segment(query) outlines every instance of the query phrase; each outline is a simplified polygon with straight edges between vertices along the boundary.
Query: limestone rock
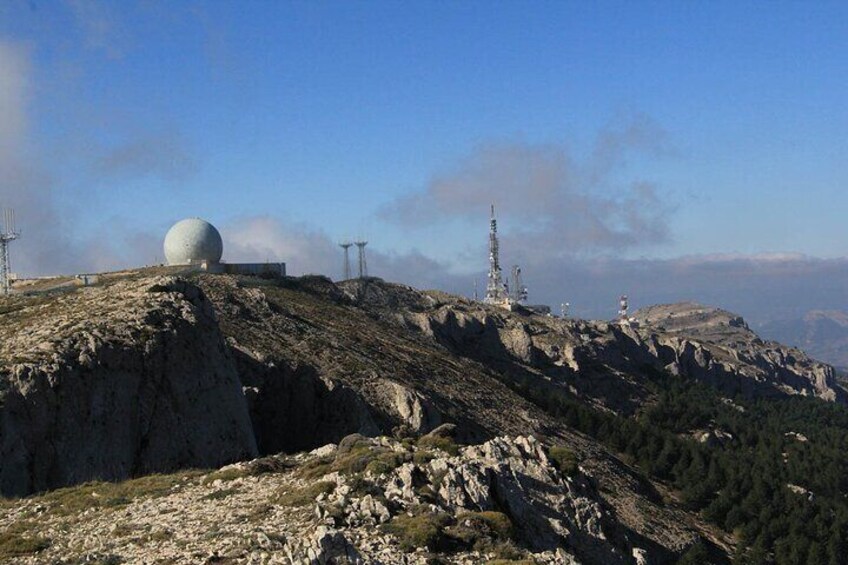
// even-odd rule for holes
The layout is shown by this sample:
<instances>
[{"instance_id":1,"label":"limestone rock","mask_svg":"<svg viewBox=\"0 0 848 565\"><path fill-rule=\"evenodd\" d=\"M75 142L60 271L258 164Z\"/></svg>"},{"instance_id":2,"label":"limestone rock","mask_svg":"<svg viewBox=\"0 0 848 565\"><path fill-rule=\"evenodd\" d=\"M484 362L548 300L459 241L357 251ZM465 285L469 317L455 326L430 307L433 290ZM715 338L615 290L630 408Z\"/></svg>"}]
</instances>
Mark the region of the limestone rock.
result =
<instances>
[{"instance_id":1,"label":"limestone rock","mask_svg":"<svg viewBox=\"0 0 848 565\"><path fill-rule=\"evenodd\" d=\"M26 319L26 329L0 341L0 359L8 359L9 350L31 351L25 362L0 365L0 416L5 424L0 429L0 493L21 495L94 479L116 480L142 474L192 467L211 467L256 456L257 450L235 365L217 324L214 310L199 288L178 279L166 278L153 281L127 282L81 295L65 308L58 304L56 314L29 307L18 313ZM55 322L58 315L64 317L60 326Z\"/></svg>"}]
</instances>

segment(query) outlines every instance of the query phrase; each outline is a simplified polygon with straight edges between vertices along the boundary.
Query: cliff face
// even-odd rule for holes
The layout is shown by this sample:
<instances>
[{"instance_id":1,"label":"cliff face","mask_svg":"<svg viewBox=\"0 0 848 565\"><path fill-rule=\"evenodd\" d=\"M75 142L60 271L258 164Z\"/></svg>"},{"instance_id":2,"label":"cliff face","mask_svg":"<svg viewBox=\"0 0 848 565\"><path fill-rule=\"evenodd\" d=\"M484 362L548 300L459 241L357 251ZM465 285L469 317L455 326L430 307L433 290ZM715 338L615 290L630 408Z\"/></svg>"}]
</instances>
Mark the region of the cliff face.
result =
<instances>
[{"instance_id":1,"label":"cliff face","mask_svg":"<svg viewBox=\"0 0 848 565\"><path fill-rule=\"evenodd\" d=\"M21 299L6 305L0 348L0 423L0 490L3 494L21 495L94 479L114 480L147 473L183 468L216 466L258 454L234 362L218 328L214 310L196 287L176 280L126 282L41 300Z\"/></svg>"},{"instance_id":2,"label":"cliff face","mask_svg":"<svg viewBox=\"0 0 848 565\"><path fill-rule=\"evenodd\" d=\"M848 399L831 366L813 360L797 349L762 340L737 316L722 310L688 303L652 307L634 313L635 323L629 326L607 323L539 317L501 311L470 302L456 301L428 304L425 299L415 310L404 310L402 321L458 354L516 374L541 376L594 402L624 414L630 414L650 398L643 385L646 369L662 374L692 378L706 383L731 396L735 394L776 396L787 395L815 396L824 400L845 403ZM354 295L368 307L389 317L390 310L359 289Z\"/></svg>"}]
</instances>

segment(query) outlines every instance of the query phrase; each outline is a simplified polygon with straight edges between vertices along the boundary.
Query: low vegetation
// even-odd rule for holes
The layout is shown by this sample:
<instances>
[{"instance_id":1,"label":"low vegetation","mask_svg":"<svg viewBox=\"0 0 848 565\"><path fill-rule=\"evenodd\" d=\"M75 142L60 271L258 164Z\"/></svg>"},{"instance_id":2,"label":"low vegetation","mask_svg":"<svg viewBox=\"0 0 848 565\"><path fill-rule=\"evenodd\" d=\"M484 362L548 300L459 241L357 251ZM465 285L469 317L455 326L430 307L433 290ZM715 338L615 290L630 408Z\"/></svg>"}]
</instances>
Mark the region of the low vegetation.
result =
<instances>
[{"instance_id":1,"label":"low vegetation","mask_svg":"<svg viewBox=\"0 0 848 565\"><path fill-rule=\"evenodd\" d=\"M37 498L53 513L63 515L78 513L90 508L107 508L125 506L135 499L164 496L185 485L202 475L203 471L191 471L168 475L158 474L116 483L106 482L91 482L52 491Z\"/></svg>"},{"instance_id":2,"label":"low vegetation","mask_svg":"<svg viewBox=\"0 0 848 565\"><path fill-rule=\"evenodd\" d=\"M569 448L564 446L552 446L549 452L549 455L556 465L560 472L566 475L571 476L578 472L579 461L575 452Z\"/></svg>"},{"instance_id":3,"label":"low vegetation","mask_svg":"<svg viewBox=\"0 0 848 565\"><path fill-rule=\"evenodd\" d=\"M395 535L403 551L412 551L418 548L426 548L433 551L437 551L444 548L446 542L445 535L445 529L451 522L450 516L444 513L436 512L431 512L425 508L414 509L412 514L404 514L396 516L393 520L384 526L386 531Z\"/></svg>"},{"instance_id":4,"label":"low vegetation","mask_svg":"<svg viewBox=\"0 0 848 565\"><path fill-rule=\"evenodd\" d=\"M282 506L293 507L304 506L313 503L322 494L329 494L336 488L336 483L329 481L320 481L297 490L281 492L273 502Z\"/></svg>"},{"instance_id":5,"label":"low vegetation","mask_svg":"<svg viewBox=\"0 0 848 565\"><path fill-rule=\"evenodd\" d=\"M49 539L36 535L29 535L18 532L6 532L0 534L0 559L19 557L40 552L48 548L51 543Z\"/></svg>"},{"instance_id":6,"label":"low vegetation","mask_svg":"<svg viewBox=\"0 0 848 565\"><path fill-rule=\"evenodd\" d=\"M459 447L454 442L451 438L446 437L425 435L418 440L417 444L420 449L439 449L453 456L457 455L459 451Z\"/></svg>"},{"instance_id":7,"label":"low vegetation","mask_svg":"<svg viewBox=\"0 0 848 565\"><path fill-rule=\"evenodd\" d=\"M513 524L505 514L495 511L469 512L454 517L442 512L432 512L428 506L420 506L411 509L409 513L396 516L393 520L384 526L384 530L395 535L402 550L407 552L423 548L433 551L445 551L472 550L492 556L505 562L522 559L527 553L513 544Z\"/></svg>"}]
</instances>

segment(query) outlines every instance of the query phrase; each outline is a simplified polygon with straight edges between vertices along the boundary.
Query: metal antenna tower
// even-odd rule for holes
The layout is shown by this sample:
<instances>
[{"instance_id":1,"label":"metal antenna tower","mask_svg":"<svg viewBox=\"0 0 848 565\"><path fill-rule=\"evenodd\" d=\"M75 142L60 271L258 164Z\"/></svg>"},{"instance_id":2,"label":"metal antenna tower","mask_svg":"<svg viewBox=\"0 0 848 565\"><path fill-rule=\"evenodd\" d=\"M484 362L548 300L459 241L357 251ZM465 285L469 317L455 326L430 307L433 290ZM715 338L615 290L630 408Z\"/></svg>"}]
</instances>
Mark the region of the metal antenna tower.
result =
<instances>
[{"instance_id":1,"label":"metal antenna tower","mask_svg":"<svg viewBox=\"0 0 848 565\"><path fill-rule=\"evenodd\" d=\"M343 248L344 252L344 279L342 280L347 280L351 279L351 269L349 253L349 248L354 244L350 242L346 241L339 243L339 246Z\"/></svg>"},{"instance_id":2,"label":"metal antenna tower","mask_svg":"<svg viewBox=\"0 0 848 565\"><path fill-rule=\"evenodd\" d=\"M359 274L359 278L364 278L368 276L367 265L365 254L365 247L368 242L366 241L358 241L353 243L358 247Z\"/></svg>"},{"instance_id":3,"label":"metal antenna tower","mask_svg":"<svg viewBox=\"0 0 848 565\"><path fill-rule=\"evenodd\" d=\"M507 299L507 292L502 277L502 273L499 261L499 245L497 233L497 222L495 218L494 206L492 203L491 212L489 242L489 261L490 265L486 293L484 303L495 304L504 303Z\"/></svg>"},{"instance_id":4,"label":"metal antenna tower","mask_svg":"<svg viewBox=\"0 0 848 565\"><path fill-rule=\"evenodd\" d=\"M568 317L569 310L570 308L570 303L568 302L564 302L566 303L561 303L561 317L564 319Z\"/></svg>"},{"instance_id":5,"label":"metal antenna tower","mask_svg":"<svg viewBox=\"0 0 848 565\"><path fill-rule=\"evenodd\" d=\"M520 267L517 264L512 267L509 297L512 302L519 303L526 301L528 294L528 290L524 285L522 280Z\"/></svg>"},{"instance_id":6,"label":"metal antenna tower","mask_svg":"<svg viewBox=\"0 0 848 565\"><path fill-rule=\"evenodd\" d=\"M21 232L16 231L14 210L9 209L3 209L3 225L0 231L0 292L5 295L9 294L10 290L10 282L9 277L11 272L10 267L8 244L19 237Z\"/></svg>"}]
</instances>

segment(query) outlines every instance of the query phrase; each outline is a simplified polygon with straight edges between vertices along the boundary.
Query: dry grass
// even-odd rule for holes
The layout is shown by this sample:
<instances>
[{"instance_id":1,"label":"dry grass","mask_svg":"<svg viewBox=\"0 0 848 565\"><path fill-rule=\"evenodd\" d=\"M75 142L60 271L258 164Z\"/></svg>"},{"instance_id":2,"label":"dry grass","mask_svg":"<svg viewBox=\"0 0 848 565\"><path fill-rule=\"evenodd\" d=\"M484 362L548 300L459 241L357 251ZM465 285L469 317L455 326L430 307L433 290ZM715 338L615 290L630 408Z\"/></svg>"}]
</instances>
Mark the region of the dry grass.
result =
<instances>
[{"instance_id":1,"label":"dry grass","mask_svg":"<svg viewBox=\"0 0 848 565\"><path fill-rule=\"evenodd\" d=\"M322 494L329 494L336 488L336 483L329 481L319 481L308 486L294 491L284 492L280 493L273 502L282 506L293 507L305 506L314 502Z\"/></svg>"},{"instance_id":2,"label":"dry grass","mask_svg":"<svg viewBox=\"0 0 848 565\"><path fill-rule=\"evenodd\" d=\"M40 552L48 548L51 543L49 539L36 535L9 531L0 534L0 559L19 557Z\"/></svg>"},{"instance_id":3,"label":"dry grass","mask_svg":"<svg viewBox=\"0 0 848 565\"><path fill-rule=\"evenodd\" d=\"M91 482L71 487L62 488L34 498L46 505L51 513L59 515L67 515L81 512L91 508L110 508L124 506L135 500L143 498L155 498L167 495L184 486L194 479L202 475L202 471L190 471L175 474L165 475L158 474L116 483L106 482Z\"/></svg>"}]
</instances>

